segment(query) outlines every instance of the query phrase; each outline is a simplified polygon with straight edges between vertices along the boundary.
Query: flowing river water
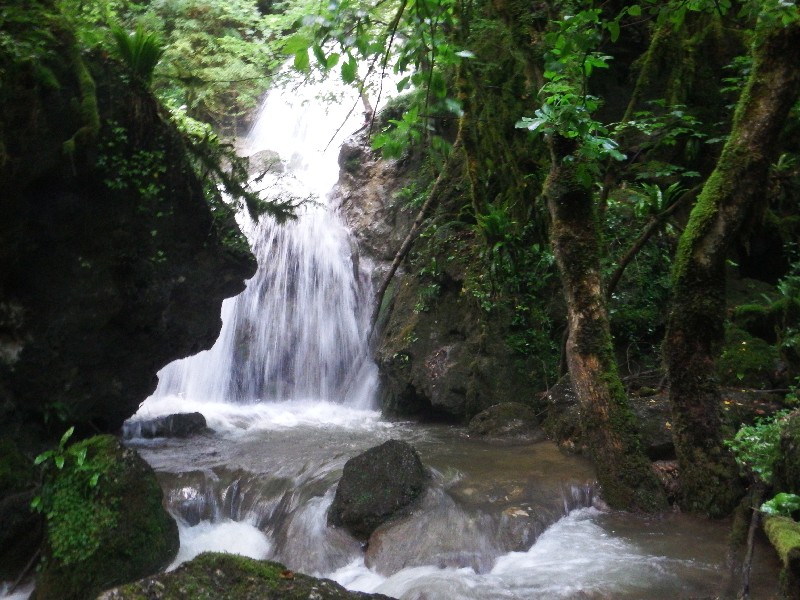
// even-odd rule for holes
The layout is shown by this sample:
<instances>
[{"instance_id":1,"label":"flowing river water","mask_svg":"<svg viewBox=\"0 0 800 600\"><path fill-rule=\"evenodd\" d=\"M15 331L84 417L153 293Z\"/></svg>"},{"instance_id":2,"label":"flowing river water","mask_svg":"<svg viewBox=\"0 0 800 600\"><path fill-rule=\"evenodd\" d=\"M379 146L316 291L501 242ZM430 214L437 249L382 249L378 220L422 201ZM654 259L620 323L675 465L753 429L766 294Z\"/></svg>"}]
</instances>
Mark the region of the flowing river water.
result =
<instances>
[{"instance_id":1,"label":"flowing river water","mask_svg":"<svg viewBox=\"0 0 800 600\"><path fill-rule=\"evenodd\" d=\"M470 438L462 427L386 421L374 406L378 370L368 354L367 326L371 309L370 264L354 257L354 245L344 224L325 198L337 179L337 152L343 133L335 135L357 98L327 104L319 96L342 92L308 85L270 94L245 148L250 154L266 149L279 152L284 170L261 180L271 193L315 197L296 221L280 227L267 218L254 225L243 222L260 267L242 295L223 303L223 331L213 349L169 365L159 373L159 387L127 425L128 440L157 471L169 509L178 521L182 546L173 567L208 549L282 561L291 569L331 578L353 590L377 592L405 600L630 599L714 598L732 588L727 541L729 525L676 514L640 516L603 510L593 488L593 471L586 459L562 454L552 443L502 444ZM326 515L345 461L364 450L392 438L412 442L432 474L432 484L412 514L380 529L366 548L341 530L327 526ZM160 415L194 411L203 413L212 432L187 439L146 440L137 436L137 423ZM770 548L761 542L756 551L752 598L773 598L778 566ZM361 124L358 107L340 132L351 132Z\"/></svg>"}]
</instances>

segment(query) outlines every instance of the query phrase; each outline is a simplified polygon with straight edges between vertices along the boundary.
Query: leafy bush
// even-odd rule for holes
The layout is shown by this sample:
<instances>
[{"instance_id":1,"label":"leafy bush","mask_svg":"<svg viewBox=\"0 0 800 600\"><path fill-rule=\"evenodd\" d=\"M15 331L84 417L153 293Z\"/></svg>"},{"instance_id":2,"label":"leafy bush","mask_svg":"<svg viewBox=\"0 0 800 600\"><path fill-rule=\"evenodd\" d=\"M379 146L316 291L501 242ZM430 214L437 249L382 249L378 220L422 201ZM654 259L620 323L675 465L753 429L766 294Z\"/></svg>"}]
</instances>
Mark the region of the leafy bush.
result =
<instances>
[{"instance_id":1,"label":"leafy bush","mask_svg":"<svg viewBox=\"0 0 800 600\"><path fill-rule=\"evenodd\" d=\"M800 496L789 493L778 493L770 500L762 504L760 510L767 514L791 517L794 512L800 511Z\"/></svg>"},{"instance_id":2,"label":"leafy bush","mask_svg":"<svg viewBox=\"0 0 800 600\"><path fill-rule=\"evenodd\" d=\"M772 484L774 464L780 455L780 439L781 431L786 421L787 411L782 411L768 418L757 418L754 424L742 426L732 440L728 440L724 443L733 453L736 460L740 467L756 480L768 484Z\"/></svg>"},{"instance_id":3,"label":"leafy bush","mask_svg":"<svg viewBox=\"0 0 800 600\"><path fill-rule=\"evenodd\" d=\"M145 32L141 26L137 27L134 33L130 34L117 25L110 29L115 42L118 54L134 76L149 86L152 81L154 70L166 50L158 34Z\"/></svg>"}]
</instances>

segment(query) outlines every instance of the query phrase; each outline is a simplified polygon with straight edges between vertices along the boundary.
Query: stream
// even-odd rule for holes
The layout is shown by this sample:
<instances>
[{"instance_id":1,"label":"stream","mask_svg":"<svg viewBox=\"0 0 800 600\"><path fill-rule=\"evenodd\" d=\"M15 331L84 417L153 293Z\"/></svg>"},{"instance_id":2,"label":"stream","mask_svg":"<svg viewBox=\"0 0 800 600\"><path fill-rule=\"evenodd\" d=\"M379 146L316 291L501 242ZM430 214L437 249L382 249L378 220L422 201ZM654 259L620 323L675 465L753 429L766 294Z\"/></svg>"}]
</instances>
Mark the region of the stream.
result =
<instances>
[{"instance_id":1,"label":"stream","mask_svg":"<svg viewBox=\"0 0 800 600\"><path fill-rule=\"evenodd\" d=\"M377 368L369 356L367 335L372 295L369 260L360 258L344 223L325 199L338 178L337 151L343 137L363 124L357 96L327 104L319 98L343 95L346 91L324 84L287 87L268 96L244 150L249 155L268 149L280 154L283 172L264 175L261 184L269 193L314 199L300 210L300 219L279 227L266 217L256 224L241 220L261 266L243 294L222 304L223 330L213 349L166 366L159 374L159 387L126 426L127 442L155 468L169 509L178 521L182 547L172 568L206 550L222 551L281 561L291 569L336 580L349 589L380 593L405 600L659 599L715 597L724 592L731 576L726 552L729 525L673 513L645 516L609 511L598 501L592 467L584 458L563 454L550 442L507 444L471 438L461 427L384 420L376 408ZM366 548L342 530L327 526L326 514L346 460L389 439L403 439L414 445L432 475L430 487L411 514L379 528ZM138 436L138 423L164 414L201 411L211 431L188 439L144 439ZM752 598L773 598L779 567L771 549L760 540L752 580Z\"/></svg>"}]
</instances>

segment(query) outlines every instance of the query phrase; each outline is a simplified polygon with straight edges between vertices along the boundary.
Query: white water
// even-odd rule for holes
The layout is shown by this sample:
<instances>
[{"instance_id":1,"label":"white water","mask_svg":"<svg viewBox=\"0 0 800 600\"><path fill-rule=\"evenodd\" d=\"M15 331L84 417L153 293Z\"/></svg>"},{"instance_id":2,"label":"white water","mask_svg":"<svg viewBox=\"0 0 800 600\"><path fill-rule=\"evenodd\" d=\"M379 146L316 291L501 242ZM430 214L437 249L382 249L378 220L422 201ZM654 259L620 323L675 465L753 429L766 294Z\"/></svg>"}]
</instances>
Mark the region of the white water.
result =
<instances>
[{"instance_id":1,"label":"white water","mask_svg":"<svg viewBox=\"0 0 800 600\"><path fill-rule=\"evenodd\" d=\"M328 205L327 196L338 177L337 154L344 136L358 128L363 118L359 110L352 110L359 97L330 83L292 86L269 93L244 147L248 156L263 150L277 151L285 171L282 175L267 174L259 184L271 197L291 197L311 200L299 212L298 220L279 226L269 216L245 228L260 267L242 294L223 303L223 326L219 339L210 350L166 366L159 374L159 386L143 412L163 413L162 407L151 407L173 396L187 402L238 403L274 402L279 401L330 402L358 409L372 408L377 375L376 368L368 353L366 334L371 310L372 291L365 261L359 261L349 234L338 215ZM329 103L330 95L343 96L338 102Z\"/></svg>"}]
</instances>

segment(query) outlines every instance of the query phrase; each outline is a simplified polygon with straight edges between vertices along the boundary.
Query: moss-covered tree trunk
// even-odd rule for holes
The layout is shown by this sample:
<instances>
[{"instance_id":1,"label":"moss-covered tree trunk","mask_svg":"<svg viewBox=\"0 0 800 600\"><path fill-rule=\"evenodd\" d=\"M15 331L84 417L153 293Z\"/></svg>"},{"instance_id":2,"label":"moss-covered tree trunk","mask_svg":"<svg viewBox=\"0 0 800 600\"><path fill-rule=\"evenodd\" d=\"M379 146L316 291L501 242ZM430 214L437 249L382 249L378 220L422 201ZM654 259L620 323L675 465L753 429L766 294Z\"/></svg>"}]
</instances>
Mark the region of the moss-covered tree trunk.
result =
<instances>
[{"instance_id":1,"label":"moss-covered tree trunk","mask_svg":"<svg viewBox=\"0 0 800 600\"><path fill-rule=\"evenodd\" d=\"M598 235L592 191L578 179L575 160L566 160L573 150L571 141L555 136L551 143L552 165L543 190L551 217L551 235L553 250L560 271L568 309L568 339L566 351L570 377L581 408L581 422L593 459L604 499L615 508L650 511L665 508L666 501L649 461L641 448L634 416L619 377L613 351L608 317L601 280Z\"/></svg>"},{"instance_id":2,"label":"moss-covered tree trunk","mask_svg":"<svg viewBox=\"0 0 800 600\"><path fill-rule=\"evenodd\" d=\"M750 78L738 103L731 133L716 167L706 183L680 240L673 272L673 295L665 343L665 358L668 371L673 419L673 437L680 464L684 509L713 515L723 515L734 507L740 496L735 463L722 444L720 394L715 374L715 359L723 339L725 264L729 249L762 196L769 166L773 159L779 134L800 89L800 70L797 66L797 51L800 46L800 25L795 23L784 27L776 24L770 32L761 32L761 41L756 49Z\"/></svg>"}]
</instances>

